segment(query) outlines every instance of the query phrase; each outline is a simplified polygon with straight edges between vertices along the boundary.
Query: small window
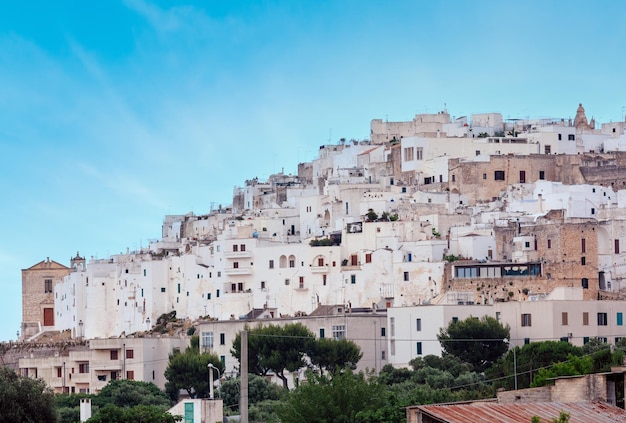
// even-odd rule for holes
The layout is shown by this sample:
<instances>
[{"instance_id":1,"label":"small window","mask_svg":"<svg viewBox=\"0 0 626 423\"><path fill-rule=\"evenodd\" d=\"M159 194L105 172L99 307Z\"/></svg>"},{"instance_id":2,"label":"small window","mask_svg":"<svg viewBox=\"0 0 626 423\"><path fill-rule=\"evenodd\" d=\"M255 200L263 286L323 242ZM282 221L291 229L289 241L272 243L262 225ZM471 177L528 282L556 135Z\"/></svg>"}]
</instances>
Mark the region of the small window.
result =
<instances>
[{"instance_id":1,"label":"small window","mask_svg":"<svg viewBox=\"0 0 626 423\"><path fill-rule=\"evenodd\" d=\"M416 331L421 331L422 329L422 320L423 319L419 318L417 319L416 320Z\"/></svg>"},{"instance_id":2,"label":"small window","mask_svg":"<svg viewBox=\"0 0 626 423\"><path fill-rule=\"evenodd\" d=\"M452 182L455 182L456 180L454 173L452 176Z\"/></svg>"},{"instance_id":3,"label":"small window","mask_svg":"<svg viewBox=\"0 0 626 423\"><path fill-rule=\"evenodd\" d=\"M220 345L225 345L225 333L220 333Z\"/></svg>"},{"instance_id":4,"label":"small window","mask_svg":"<svg viewBox=\"0 0 626 423\"><path fill-rule=\"evenodd\" d=\"M238 245L234 244L233 243L232 250L234 252L238 252Z\"/></svg>"},{"instance_id":5,"label":"small window","mask_svg":"<svg viewBox=\"0 0 626 423\"><path fill-rule=\"evenodd\" d=\"M111 350L110 353L110 360L118 360L118 350Z\"/></svg>"},{"instance_id":6,"label":"small window","mask_svg":"<svg viewBox=\"0 0 626 423\"><path fill-rule=\"evenodd\" d=\"M615 239L614 242L614 254L620 254L620 250L619 239Z\"/></svg>"},{"instance_id":7,"label":"small window","mask_svg":"<svg viewBox=\"0 0 626 423\"><path fill-rule=\"evenodd\" d=\"M531 314L527 313L525 313L521 315L521 326L524 327L528 327L532 326L532 323Z\"/></svg>"},{"instance_id":8,"label":"small window","mask_svg":"<svg viewBox=\"0 0 626 423\"><path fill-rule=\"evenodd\" d=\"M134 357L134 350L132 349L127 349L126 352L126 359L133 359Z\"/></svg>"},{"instance_id":9,"label":"small window","mask_svg":"<svg viewBox=\"0 0 626 423\"><path fill-rule=\"evenodd\" d=\"M458 317L452 317L452 323L456 324L457 322L458 324L458 319L459 321Z\"/></svg>"},{"instance_id":10,"label":"small window","mask_svg":"<svg viewBox=\"0 0 626 423\"><path fill-rule=\"evenodd\" d=\"M560 132L558 135L558 139L559 141L562 140L562 135Z\"/></svg>"},{"instance_id":11,"label":"small window","mask_svg":"<svg viewBox=\"0 0 626 423\"><path fill-rule=\"evenodd\" d=\"M581 265L584 265L582 266L586 265L586 257L581 257Z\"/></svg>"},{"instance_id":12,"label":"small window","mask_svg":"<svg viewBox=\"0 0 626 423\"><path fill-rule=\"evenodd\" d=\"M585 326L589 325L589 313L587 312L583 312L582 317L583 323L581 323Z\"/></svg>"},{"instance_id":13,"label":"small window","mask_svg":"<svg viewBox=\"0 0 626 423\"><path fill-rule=\"evenodd\" d=\"M599 312L601 313L597 313L597 325L600 326L607 326L608 324L608 318L607 313Z\"/></svg>"},{"instance_id":14,"label":"small window","mask_svg":"<svg viewBox=\"0 0 626 423\"><path fill-rule=\"evenodd\" d=\"M623 313L621 312L617 312L616 317L616 325L619 326L623 326Z\"/></svg>"},{"instance_id":15,"label":"small window","mask_svg":"<svg viewBox=\"0 0 626 423\"><path fill-rule=\"evenodd\" d=\"M269 260L269 268L272 269L274 268L274 260Z\"/></svg>"},{"instance_id":16,"label":"small window","mask_svg":"<svg viewBox=\"0 0 626 423\"><path fill-rule=\"evenodd\" d=\"M487 179L487 174L485 173L483 173L483 178L482 176L483 180L485 180Z\"/></svg>"},{"instance_id":17,"label":"small window","mask_svg":"<svg viewBox=\"0 0 626 423\"><path fill-rule=\"evenodd\" d=\"M586 253L586 240L587 239L583 238L581 240L581 251L582 253Z\"/></svg>"},{"instance_id":18,"label":"small window","mask_svg":"<svg viewBox=\"0 0 626 423\"><path fill-rule=\"evenodd\" d=\"M80 363L79 366L79 373L83 374L88 373L89 373L89 363Z\"/></svg>"},{"instance_id":19,"label":"small window","mask_svg":"<svg viewBox=\"0 0 626 423\"><path fill-rule=\"evenodd\" d=\"M545 144L544 149L545 154L551 154L551 147L550 145L546 145Z\"/></svg>"},{"instance_id":20,"label":"small window","mask_svg":"<svg viewBox=\"0 0 626 423\"><path fill-rule=\"evenodd\" d=\"M566 312L562 312L562 324L563 326L567 326L568 324L568 313Z\"/></svg>"},{"instance_id":21,"label":"small window","mask_svg":"<svg viewBox=\"0 0 626 423\"><path fill-rule=\"evenodd\" d=\"M351 284L355 284L356 282L356 275L354 274L353 273L350 277Z\"/></svg>"},{"instance_id":22,"label":"small window","mask_svg":"<svg viewBox=\"0 0 626 423\"><path fill-rule=\"evenodd\" d=\"M541 170L543 171L539 171L539 180L544 180L545 178L545 171Z\"/></svg>"},{"instance_id":23,"label":"small window","mask_svg":"<svg viewBox=\"0 0 626 423\"><path fill-rule=\"evenodd\" d=\"M574 141L575 139L575 134L568 134L568 140L570 141Z\"/></svg>"},{"instance_id":24,"label":"small window","mask_svg":"<svg viewBox=\"0 0 626 423\"><path fill-rule=\"evenodd\" d=\"M494 179L496 180L500 180L504 181L505 179L505 172L500 170L494 172Z\"/></svg>"},{"instance_id":25,"label":"small window","mask_svg":"<svg viewBox=\"0 0 626 423\"><path fill-rule=\"evenodd\" d=\"M44 282L44 292L47 293L51 293L53 292L52 285L52 279L45 279Z\"/></svg>"},{"instance_id":26,"label":"small window","mask_svg":"<svg viewBox=\"0 0 626 423\"><path fill-rule=\"evenodd\" d=\"M524 344L526 345L530 344L530 338L524 338Z\"/></svg>"},{"instance_id":27,"label":"small window","mask_svg":"<svg viewBox=\"0 0 626 423\"><path fill-rule=\"evenodd\" d=\"M126 379L130 380L134 380L134 371L132 370L130 370L126 372Z\"/></svg>"},{"instance_id":28,"label":"small window","mask_svg":"<svg viewBox=\"0 0 626 423\"><path fill-rule=\"evenodd\" d=\"M166 292L166 288L164 287L162 287L161 290L162 293L165 293Z\"/></svg>"},{"instance_id":29,"label":"small window","mask_svg":"<svg viewBox=\"0 0 626 423\"><path fill-rule=\"evenodd\" d=\"M365 256L365 262L367 263L371 263L372 259L372 254L370 253L366 253Z\"/></svg>"},{"instance_id":30,"label":"small window","mask_svg":"<svg viewBox=\"0 0 626 423\"><path fill-rule=\"evenodd\" d=\"M417 355L422 355L422 342L417 342L416 345L416 351Z\"/></svg>"},{"instance_id":31,"label":"small window","mask_svg":"<svg viewBox=\"0 0 626 423\"><path fill-rule=\"evenodd\" d=\"M583 289L588 289L589 287L589 282L588 278L582 278L581 281L581 285Z\"/></svg>"},{"instance_id":32,"label":"small window","mask_svg":"<svg viewBox=\"0 0 626 423\"><path fill-rule=\"evenodd\" d=\"M385 337L386 335L386 329L385 327L381 327L381 337Z\"/></svg>"},{"instance_id":33,"label":"small window","mask_svg":"<svg viewBox=\"0 0 626 423\"><path fill-rule=\"evenodd\" d=\"M551 239L548 239L547 242L547 248L550 249L551 249L552 245Z\"/></svg>"},{"instance_id":34,"label":"small window","mask_svg":"<svg viewBox=\"0 0 626 423\"><path fill-rule=\"evenodd\" d=\"M325 330L324 328L320 328L319 331L319 338L325 338Z\"/></svg>"},{"instance_id":35,"label":"small window","mask_svg":"<svg viewBox=\"0 0 626 423\"><path fill-rule=\"evenodd\" d=\"M409 273L410 272L407 271L403 272L404 281L409 281Z\"/></svg>"},{"instance_id":36,"label":"small window","mask_svg":"<svg viewBox=\"0 0 626 423\"><path fill-rule=\"evenodd\" d=\"M585 344L589 343L590 339L587 335L586 337L583 337L583 344Z\"/></svg>"}]
</instances>

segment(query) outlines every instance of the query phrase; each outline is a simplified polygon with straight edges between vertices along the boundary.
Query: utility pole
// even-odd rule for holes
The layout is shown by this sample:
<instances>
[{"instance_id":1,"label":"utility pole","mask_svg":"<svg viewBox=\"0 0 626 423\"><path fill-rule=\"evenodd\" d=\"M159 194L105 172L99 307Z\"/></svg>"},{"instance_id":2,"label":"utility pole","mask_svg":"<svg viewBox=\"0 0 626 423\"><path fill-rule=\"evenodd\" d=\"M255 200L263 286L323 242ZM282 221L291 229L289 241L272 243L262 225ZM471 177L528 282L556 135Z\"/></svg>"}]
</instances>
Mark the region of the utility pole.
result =
<instances>
[{"instance_id":1,"label":"utility pole","mask_svg":"<svg viewBox=\"0 0 626 423\"><path fill-rule=\"evenodd\" d=\"M241 366L240 373L241 371L240 386L240 423L248 423L248 332L245 330L241 332Z\"/></svg>"}]
</instances>

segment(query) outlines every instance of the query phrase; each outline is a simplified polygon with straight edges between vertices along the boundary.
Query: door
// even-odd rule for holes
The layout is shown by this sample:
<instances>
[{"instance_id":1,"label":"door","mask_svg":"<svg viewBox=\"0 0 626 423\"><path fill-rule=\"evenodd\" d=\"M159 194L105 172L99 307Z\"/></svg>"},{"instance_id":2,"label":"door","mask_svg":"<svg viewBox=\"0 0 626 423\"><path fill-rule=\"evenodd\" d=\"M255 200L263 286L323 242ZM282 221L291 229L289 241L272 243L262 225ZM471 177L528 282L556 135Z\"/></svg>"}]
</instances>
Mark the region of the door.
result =
<instances>
[{"instance_id":1,"label":"door","mask_svg":"<svg viewBox=\"0 0 626 423\"><path fill-rule=\"evenodd\" d=\"M520 170L520 183L526 183L525 173L526 172L522 170L521 172Z\"/></svg>"},{"instance_id":2,"label":"door","mask_svg":"<svg viewBox=\"0 0 626 423\"><path fill-rule=\"evenodd\" d=\"M54 309L52 308L44 308L43 312L43 325L46 326L54 326Z\"/></svg>"}]
</instances>

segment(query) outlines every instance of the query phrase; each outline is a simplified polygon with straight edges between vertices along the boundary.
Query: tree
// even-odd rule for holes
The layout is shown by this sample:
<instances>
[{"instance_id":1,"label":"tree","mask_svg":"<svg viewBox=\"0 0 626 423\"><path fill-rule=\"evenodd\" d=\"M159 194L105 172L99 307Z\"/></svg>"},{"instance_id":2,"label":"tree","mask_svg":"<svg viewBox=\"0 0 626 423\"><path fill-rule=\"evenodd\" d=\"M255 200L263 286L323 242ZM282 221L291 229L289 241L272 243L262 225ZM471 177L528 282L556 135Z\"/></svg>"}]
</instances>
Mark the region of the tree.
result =
<instances>
[{"instance_id":1,"label":"tree","mask_svg":"<svg viewBox=\"0 0 626 423\"><path fill-rule=\"evenodd\" d=\"M510 328L502 326L495 318L484 316L480 319L471 316L464 320L451 322L446 329L441 329L438 338L445 352L454 355L463 361L471 364L477 372L481 372L490 366L507 351L508 345L506 341L509 337Z\"/></svg>"},{"instance_id":2,"label":"tree","mask_svg":"<svg viewBox=\"0 0 626 423\"><path fill-rule=\"evenodd\" d=\"M336 340L326 338L322 338L315 341L311 350L310 359L312 364L318 366L320 370L324 369L328 371L332 374L346 367L354 368L363 355L357 344L352 341L344 339Z\"/></svg>"},{"instance_id":3,"label":"tree","mask_svg":"<svg viewBox=\"0 0 626 423\"><path fill-rule=\"evenodd\" d=\"M248 381L248 403L251 405L264 401L271 400L279 400L284 390L279 386L269 381L265 378L257 375L251 374ZM220 396L223 400L225 406L234 410L238 407L240 395L240 378L235 379L228 379L222 383L219 392Z\"/></svg>"},{"instance_id":4,"label":"tree","mask_svg":"<svg viewBox=\"0 0 626 423\"><path fill-rule=\"evenodd\" d=\"M51 388L49 388L43 380L26 377L17 375L13 370L7 367L0 367L0 421L5 422L20 422L27 423L50 422L57 422L57 416L54 404L54 394Z\"/></svg>"},{"instance_id":5,"label":"tree","mask_svg":"<svg viewBox=\"0 0 626 423\"><path fill-rule=\"evenodd\" d=\"M348 368L346 371L338 373L331 377L310 372L308 376L308 382L299 386L289 393L277 411L282 423L310 423L325 422L344 423L362 421L357 416L368 411L372 412L384 406L385 396L384 387L362 373L355 374Z\"/></svg>"},{"instance_id":6,"label":"tree","mask_svg":"<svg viewBox=\"0 0 626 423\"><path fill-rule=\"evenodd\" d=\"M153 383L131 380L112 380L101 390L99 394L93 397L92 404L99 407L103 407L108 404L112 404L119 407L133 407L139 405L150 405L159 406L165 409L169 408L172 403L169 397Z\"/></svg>"},{"instance_id":7,"label":"tree","mask_svg":"<svg viewBox=\"0 0 626 423\"><path fill-rule=\"evenodd\" d=\"M285 371L294 372L307 365L304 360L305 355L310 355L314 341L314 335L303 325L299 323L288 324L283 327L276 325L260 326L248 332L248 371L255 374L265 375L271 370L282 380L284 388L288 390L288 381ZM239 333L233 342L233 348L230 353L241 362L241 337Z\"/></svg>"},{"instance_id":8,"label":"tree","mask_svg":"<svg viewBox=\"0 0 626 423\"><path fill-rule=\"evenodd\" d=\"M190 347L183 352L176 350L169 355L169 363L164 375L167 380L165 387L167 392L171 399L177 400L179 390L184 389L191 398L205 398L209 396L208 364L211 363L223 374L224 370L224 366L220 359L216 355L209 353L200 353L198 345L198 337L194 336Z\"/></svg>"},{"instance_id":9,"label":"tree","mask_svg":"<svg viewBox=\"0 0 626 423\"><path fill-rule=\"evenodd\" d=\"M107 404L106 406L97 411L94 416L87 420L87 423L134 423L138 422L145 423L173 423L182 421L182 416L173 416L167 412L163 411L160 407L147 405L137 405L133 407L120 407L113 404Z\"/></svg>"}]
</instances>

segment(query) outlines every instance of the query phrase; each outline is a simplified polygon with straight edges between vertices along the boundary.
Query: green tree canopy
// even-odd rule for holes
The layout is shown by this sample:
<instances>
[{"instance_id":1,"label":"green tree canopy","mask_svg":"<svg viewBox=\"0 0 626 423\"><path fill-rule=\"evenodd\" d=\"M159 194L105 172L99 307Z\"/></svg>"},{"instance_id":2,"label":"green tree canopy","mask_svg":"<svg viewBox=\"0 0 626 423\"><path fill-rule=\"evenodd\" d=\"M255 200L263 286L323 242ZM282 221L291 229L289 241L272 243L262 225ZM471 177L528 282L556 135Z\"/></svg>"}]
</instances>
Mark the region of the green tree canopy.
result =
<instances>
[{"instance_id":1,"label":"green tree canopy","mask_svg":"<svg viewBox=\"0 0 626 423\"><path fill-rule=\"evenodd\" d=\"M248 382L248 402L251 406L259 402L270 400L279 400L284 391L280 386L273 383L261 376L250 374ZM229 407L233 411L238 409L240 394L240 378L226 380L222 384L219 393L223 401L225 407Z\"/></svg>"},{"instance_id":2,"label":"green tree canopy","mask_svg":"<svg viewBox=\"0 0 626 423\"><path fill-rule=\"evenodd\" d=\"M484 316L480 318L470 316L466 319L450 323L446 329L441 329L438 338L445 352L451 354L472 365L476 371L481 372L490 366L508 350L508 344L505 340L509 338L510 328L502 326L496 319L489 316Z\"/></svg>"},{"instance_id":3,"label":"green tree canopy","mask_svg":"<svg viewBox=\"0 0 626 423\"><path fill-rule=\"evenodd\" d=\"M313 344L310 354L310 359L312 364L320 368L328 371L332 374L346 367L354 368L363 355L359 346L352 341L344 339L337 340L325 338L321 338L316 340Z\"/></svg>"},{"instance_id":4,"label":"green tree canopy","mask_svg":"<svg viewBox=\"0 0 626 423\"><path fill-rule=\"evenodd\" d=\"M173 423L182 421L182 416L173 416L167 412L164 412L161 407L148 405L137 405L133 407L120 407L113 404L108 404L99 410L91 418L87 420L87 423L135 423L139 422L144 423Z\"/></svg>"},{"instance_id":5,"label":"green tree canopy","mask_svg":"<svg viewBox=\"0 0 626 423\"><path fill-rule=\"evenodd\" d=\"M177 400L179 390L185 390L191 398L205 398L209 396L209 373L208 364L212 363L214 367L218 368L222 375L224 371L224 366L217 355L209 353L200 353L196 342L192 342L192 346L183 352L176 350L169 355L169 362L164 375L167 380L165 387L168 394L173 400ZM197 336L193 336L192 341L196 338L197 342Z\"/></svg>"},{"instance_id":6,"label":"green tree canopy","mask_svg":"<svg viewBox=\"0 0 626 423\"><path fill-rule=\"evenodd\" d=\"M153 383L131 380L111 380L92 400L92 404L99 407L103 407L108 404L112 404L121 407L133 407L139 405L154 405L169 408L172 404L170 398Z\"/></svg>"},{"instance_id":7,"label":"green tree canopy","mask_svg":"<svg viewBox=\"0 0 626 423\"><path fill-rule=\"evenodd\" d=\"M383 385L378 384L373 380L367 377L362 373L353 373L349 368L345 371L337 373L332 377L315 373L308 373L308 382L299 386L288 394L286 400L282 403L277 412L282 423L316 423L323 422L344 423L362 421L357 418L357 414L376 410L384 405L385 397Z\"/></svg>"},{"instance_id":8,"label":"green tree canopy","mask_svg":"<svg viewBox=\"0 0 626 423\"><path fill-rule=\"evenodd\" d=\"M294 372L305 366L304 356L311 354L312 348L315 341L314 335L303 325L298 323L281 326L276 325L260 326L248 332L248 372L260 375L265 375L271 370L282 380L284 388L288 388L288 381L285 371ZM241 362L241 337L239 333L233 342L233 348L230 353Z\"/></svg>"},{"instance_id":9,"label":"green tree canopy","mask_svg":"<svg viewBox=\"0 0 626 423\"><path fill-rule=\"evenodd\" d=\"M5 422L37 423L42 422L57 422L57 416L54 403L54 394L51 388L49 388L43 380L26 377L17 375L13 370L7 367L0 367L0 421Z\"/></svg>"}]
</instances>

